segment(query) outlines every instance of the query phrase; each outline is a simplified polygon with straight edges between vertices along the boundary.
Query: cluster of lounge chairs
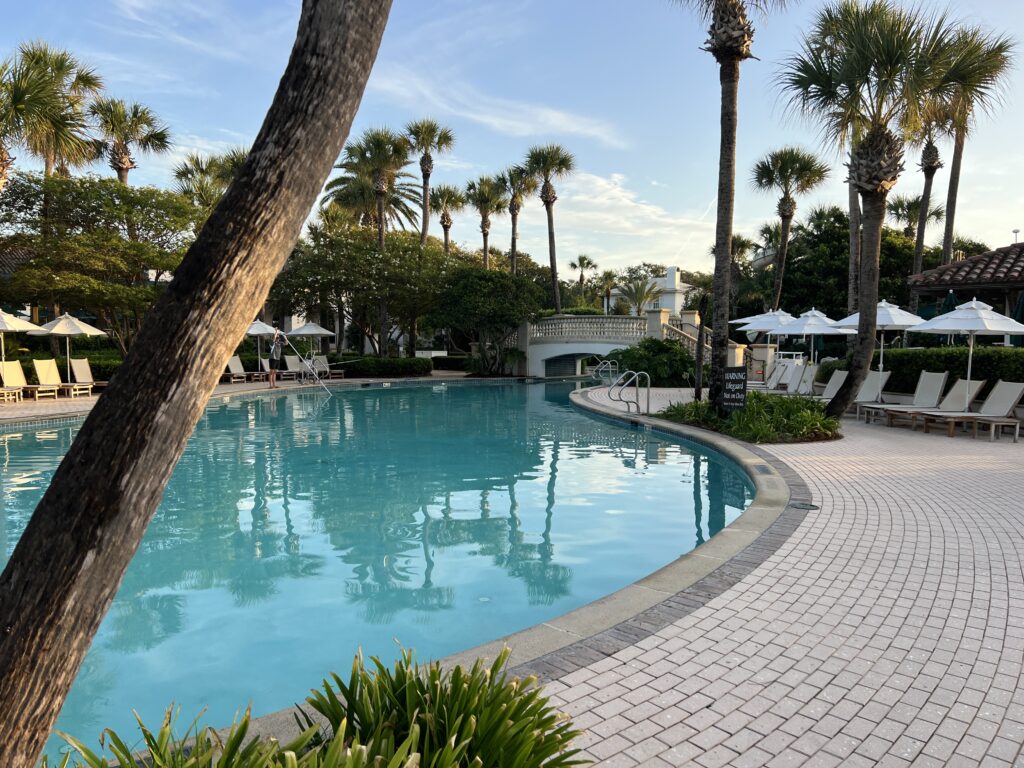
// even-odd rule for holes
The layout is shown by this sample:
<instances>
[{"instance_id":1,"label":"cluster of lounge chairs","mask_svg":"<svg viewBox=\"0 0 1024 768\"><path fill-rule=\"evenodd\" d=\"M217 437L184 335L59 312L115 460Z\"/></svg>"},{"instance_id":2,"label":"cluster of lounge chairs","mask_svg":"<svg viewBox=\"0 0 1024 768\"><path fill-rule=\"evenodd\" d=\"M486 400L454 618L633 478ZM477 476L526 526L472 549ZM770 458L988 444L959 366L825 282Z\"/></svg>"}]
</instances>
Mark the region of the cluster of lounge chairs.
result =
<instances>
[{"instance_id":1,"label":"cluster of lounge chairs","mask_svg":"<svg viewBox=\"0 0 1024 768\"><path fill-rule=\"evenodd\" d=\"M339 368L332 369L325 355L314 355L309 364L296 355L283 355L284 366L277 371L277 377L283 381L294 380L311 375L310 366L319 379L333 379L344 378L344 372ZM261 371L251 372L245 370L239 356L235 355L229 359L225 372L221 378L222 383L242 383L266 381L269 377L270 367L268 358L260 358Z\"/></svg>"},{"instance_id":2,"label":"cluster of lounge chairs","mask_svg":"<svg viewBox=\"0 0 1024 768\"><path fill-rule=\"evenodd\" d=\"M55 359L31 360L38 384L32 385L28 384L22 364L16 360L0 363L0 402L21 402L26 395L36 400L43 398L57 398L59 394L69 397L91 396L94 390L106 386L106 382L99 382L94 379L88 358L77 359L71 358L71 366L72 382L62 382Z\"/></svg>"},{"instance_id":3,"label":"cluster of lounge chairs","mask_svg":"<svg viewBox=\"0 0 1024 768\"><path fill-rule=\"evenodd\" d=\"M972 429L976 438L980 428L987 428L990 440L996 439L1006 427L1012 430L1014 443L1019 440L1021 421L1014 414L1024 395L1024 383L997 381L976 411L970 407L985 387L986 381L958 379L947 391L949 373L921 371L911 402L903 404L883 402L882 393L891 372L871 371L860 386L853 403L856 417L864 416L866 423L884 423L889 427L908 424L913 431L920 424L926 434L937 425L944 427L949 437L953 437L957 425ZM822 401L831 401L849 375L843 370L834 371L820 396L813 396L813 383L818 371L818 365L801 365L786 361L780 361L766 383L766 391L811 396Z\"/></svg>"}]
</instances>

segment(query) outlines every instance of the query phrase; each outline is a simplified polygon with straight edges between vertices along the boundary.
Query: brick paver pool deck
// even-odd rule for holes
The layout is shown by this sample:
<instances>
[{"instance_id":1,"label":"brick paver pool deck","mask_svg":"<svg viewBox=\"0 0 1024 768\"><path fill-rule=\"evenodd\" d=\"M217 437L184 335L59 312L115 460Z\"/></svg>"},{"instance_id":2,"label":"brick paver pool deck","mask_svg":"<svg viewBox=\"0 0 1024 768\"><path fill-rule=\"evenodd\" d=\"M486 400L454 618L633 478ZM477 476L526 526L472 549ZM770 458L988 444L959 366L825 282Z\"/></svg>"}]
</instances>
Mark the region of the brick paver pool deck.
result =
<instances>
[{"instance_id":1,"label":"brick paver pool deck","mask_svg":"<svg viewBox=\"0 0 1024 768\"><path fill-rule=\"evenodd\" d=\"M612 655L547 683L547 692L586 732L578 744L602 766L801 766L1004 766L1024 764L1024 688L1020 687L1024 651L1024 445L931 434L848 421L843 441L764 447L803 477L816 505L775 553L738 583L693 612Z\"/></svg>"}]
</instances>

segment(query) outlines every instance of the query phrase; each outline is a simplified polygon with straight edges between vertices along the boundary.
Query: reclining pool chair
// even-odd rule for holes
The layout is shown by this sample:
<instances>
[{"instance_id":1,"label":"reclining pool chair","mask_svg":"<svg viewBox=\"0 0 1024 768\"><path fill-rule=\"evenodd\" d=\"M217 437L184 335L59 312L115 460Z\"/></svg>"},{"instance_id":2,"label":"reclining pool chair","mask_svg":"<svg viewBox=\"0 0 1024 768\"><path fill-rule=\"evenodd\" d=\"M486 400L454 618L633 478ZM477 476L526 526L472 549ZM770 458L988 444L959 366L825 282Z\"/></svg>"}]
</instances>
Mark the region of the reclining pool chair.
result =
<instances>
[{"instance_id":1,"label":"reclining pool chair","mask_svg":"<svg viewBox=\"0 0 1024 768\"><path fill-rule=\"evenodd\" d=\"M226 371L221 375L221 383L244 383L248 381L248 378L238 355L233 355L229 360L226 367Z\"/></svg>"},{"instance_id":2,"label":"reclining pool chair","mask_svg":"<svg viewBox=\"0 0 1024 768\"><path fill-rule=\"evenodd\" d=\"M848 371L844 370L834 370L821 395L819 396L813 396L815 400L826 402L831 401L844 383L848 376Z\"/></svg>"},{"instance_id":3,"label":"reclining pool chair","mask_svg":"<svg viewBox=\"0 0 1024 768\"><path fill-rule=\"evenodd\" d=\"M83 358L79 359L71 358L71 371L74 381L79 384L87 384L92 386L93 390L104 388L108 385L108 381L95 381L88 358Z\"/></svg>"},{"instance_id":4,"label":"reclining pool chair","mask_svg":"<svg viewBox=\"0 0 1024 768\"><path fill-rule=\"evenodd\" d=\"M285 369L278 368L277 377L281 380L295 380L300 375L299 372ZM261 370L269 376L270 369L269 364L269 359L265 358L260 358Z\"/></svg>"},{"instance_id":5,"label":"reclining pool chair","mask_svg":"<svg viewBox=\"0 0 1024 768\"><path fill-rule=\"evenodd\" d=\"M922 371L919 376L912 401L907 407L912 409L933 410L938 406L948 378L947 371L942 373ZM874 420L884 415L886 411L891 409L900 410L900 406L892 406L879 403L863 405L865 416L865 422L870 423Z\"/></svg>"},{"instance_id":6,"label":"reclining pool chair","mask_svg":"<svg viewBox=\"0 0 1024 768\"><path fill-rule=\"evenodd\" d=\"M855 411L856 419L860 418L861 409L865 406L878 403L882 392L886 383L891 375L891 371L869 371L861 385L854 399Z\"/></svg>"},{"instance_id":7,"label":"reclining pool chair","mask_svg":"<svg viewBox=\"0 0 1024 768\"><path fill-rule=\"evenodd\" d=\"M954 413L963 411L963 402L973 402L986 383L986 380L971 381L970 391L968 392L967 381L963 379L958 379L943 398L937 407L930 408L925 406L905 405L884 405L883 409L887 426L893 427L898 420L903 421L909 421L912 429L916 429L918 417L927 412L944 412Z\"/></svg>"},{"instance_id":8,"label":"reclining pool chair","mask_svg":"<svg viewBox=\"0 0 1024 768\"><path fill-rule=\"evenodd\" d=\"M962 411L954 413L946 412L924 412L923 416L925 433L929 433L929 427L932 422L945 422L948 436L953 437L956 423L972 423L976 439L979 423L988 424L990 428L990 440L995 439L997 426L1001 430L1002 426L1015 426L1014 443L1019 437L1020 421L1012 417L1016 407L1024 395L1024 383L998 381L980 408L978 412Z\"/></svg>"},{"instance_id":9,"label":"reclining pool chair","mask_svg":"<svg viewBox=\"0 0 1024 768\"><path fill-rule=\"evenodd\" d=\"M17 360L0 363L0 374L4 387L17 389L23 393L31 394L37 400L42 397L50 397L57 398L59 387L39 385L28 385L24 375L24 370Z\"/></svg>"},{"instance_id":10,"label":"reclining pool chair","mask_svg":"<svg viewBox=\"0 0 1024 768\"><path fill-rule=\"evenodd\" d=\"M55 359L37 360L33 359L33 366L40 385L57 387L63 393L73 398L79 396L92 396L92 384L68 383L62 383Z\"/></svg>"}]
</instances>

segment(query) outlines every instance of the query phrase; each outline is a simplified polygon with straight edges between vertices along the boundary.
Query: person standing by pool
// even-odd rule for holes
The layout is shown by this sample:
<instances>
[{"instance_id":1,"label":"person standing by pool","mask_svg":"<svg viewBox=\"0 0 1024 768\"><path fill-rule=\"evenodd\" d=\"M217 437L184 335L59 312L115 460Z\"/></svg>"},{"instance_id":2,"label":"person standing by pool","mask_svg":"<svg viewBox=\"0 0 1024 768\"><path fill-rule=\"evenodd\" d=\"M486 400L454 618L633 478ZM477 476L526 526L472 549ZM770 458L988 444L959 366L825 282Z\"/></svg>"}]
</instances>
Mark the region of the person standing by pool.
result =
<instances>
[{"instance_id":1,"label":"person standing by pool","mask_svg":"<svg viewBox=\"0 0 1024 768\"><path fill-rule=\"evenodd\" d=\"M286 342L285 336L280 330L275 327L275 333L270 345L269 358L269 388L278 388L276 382L277 372L280 367L282 356L282 352Z\"/></svg>"}]
</instances>

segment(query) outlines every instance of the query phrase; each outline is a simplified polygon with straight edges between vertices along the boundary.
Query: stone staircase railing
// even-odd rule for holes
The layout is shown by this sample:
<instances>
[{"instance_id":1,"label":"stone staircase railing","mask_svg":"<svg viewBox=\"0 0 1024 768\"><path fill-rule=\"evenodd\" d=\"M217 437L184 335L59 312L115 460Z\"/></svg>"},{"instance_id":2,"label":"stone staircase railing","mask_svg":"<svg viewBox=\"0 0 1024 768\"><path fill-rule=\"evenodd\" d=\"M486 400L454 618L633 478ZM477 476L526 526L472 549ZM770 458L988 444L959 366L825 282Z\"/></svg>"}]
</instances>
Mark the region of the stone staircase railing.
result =
<instances>
[{"instance_id":1,"label":"stone staircase railing","mask_svg":"<svg viewBox=\"0 0 1024 768\"><path fill-rule=\"evenodd\" d=\"M678 340L691 354L695 355L697 348L697 339L695 335L669 323L663 324L664 337ZM712 347L710 341L710 336L709 329L706 328L704 343L706 354L705 360L709 358Z\"/></svg>"}]
</instances>

